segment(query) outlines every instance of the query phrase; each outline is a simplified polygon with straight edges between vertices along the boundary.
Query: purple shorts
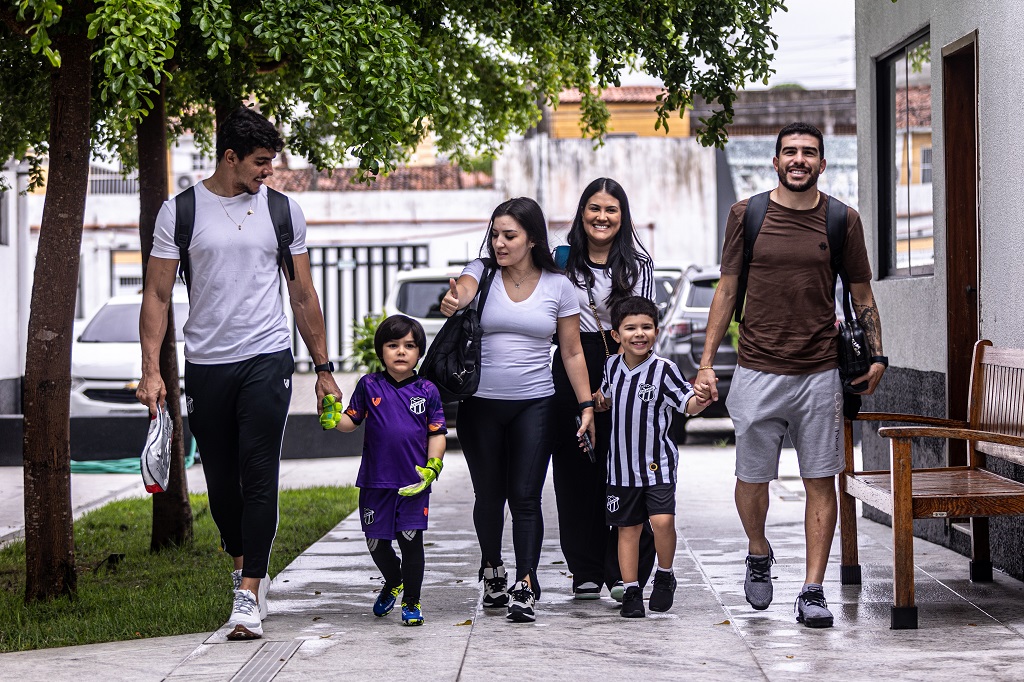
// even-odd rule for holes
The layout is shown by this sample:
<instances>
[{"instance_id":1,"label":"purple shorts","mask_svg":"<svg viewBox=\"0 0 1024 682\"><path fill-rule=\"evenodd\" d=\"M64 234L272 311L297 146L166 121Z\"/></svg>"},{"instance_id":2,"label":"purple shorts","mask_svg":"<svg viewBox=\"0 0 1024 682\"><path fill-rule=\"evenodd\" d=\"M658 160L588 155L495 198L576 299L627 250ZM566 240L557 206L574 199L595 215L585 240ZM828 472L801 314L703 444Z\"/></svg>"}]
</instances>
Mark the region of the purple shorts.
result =
<instances>
[{"instance_id":1,"label":"purple shorts","mask_svg":"<svg viewBox=\"0 0 1024 682\"><path fill-rule=\"evenodd\" d=\"M407 530L423 530L427 529L428 513L429 489L413 497L400 496L395 488L361 488L359 495L359 509L363 531L367 538L390 540L396 539L398 533Z\"/></svg>"}]
</instances>

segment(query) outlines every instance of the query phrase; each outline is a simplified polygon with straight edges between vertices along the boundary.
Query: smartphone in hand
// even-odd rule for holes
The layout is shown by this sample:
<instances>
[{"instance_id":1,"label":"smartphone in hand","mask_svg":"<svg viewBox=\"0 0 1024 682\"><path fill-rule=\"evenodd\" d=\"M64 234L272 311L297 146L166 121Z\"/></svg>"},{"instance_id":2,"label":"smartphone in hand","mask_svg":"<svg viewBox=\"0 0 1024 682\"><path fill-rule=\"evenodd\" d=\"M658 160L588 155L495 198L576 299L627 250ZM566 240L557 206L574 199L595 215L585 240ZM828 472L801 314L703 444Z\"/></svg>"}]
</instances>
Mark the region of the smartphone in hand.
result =
<instances>
[{"instance_id":1,"label":"smartphone in hand","mask_svg":"<svg viewBox=\"0 0 1024 682\"><path fill-rule=\"evenodd\" d=\"M587 455L590 462L593 463L596 461L594 447L588 432L584 431L582 435L578 437L582 444L584 450ZM576 416L577 429L581 428L582 422L580 417Z\"/></svg>"}]
</instances>

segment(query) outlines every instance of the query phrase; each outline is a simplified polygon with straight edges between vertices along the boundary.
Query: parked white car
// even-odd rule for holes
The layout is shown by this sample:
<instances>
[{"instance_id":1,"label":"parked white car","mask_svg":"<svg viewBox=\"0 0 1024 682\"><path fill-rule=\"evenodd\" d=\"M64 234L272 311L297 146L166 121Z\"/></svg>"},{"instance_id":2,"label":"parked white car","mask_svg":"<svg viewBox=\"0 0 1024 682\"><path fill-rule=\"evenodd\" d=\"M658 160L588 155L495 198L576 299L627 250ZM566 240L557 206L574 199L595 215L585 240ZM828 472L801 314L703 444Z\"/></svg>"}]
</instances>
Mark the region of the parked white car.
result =
<instances>
[{"instance_id":1,"label":"parked white car","mask_svg":"<svg viewBox=\"0 0 1024 682\"><path fill-rule=\"evenodd\" d=\"M462 271L462 265L445 268L418 268L397 273L396 281L389 292L384 307L387 314L403 314L418 321L424 328L428 348L446 319L440 312L440 303L449 288L449 278L457 279Z\"/></svg>"},{"instance_id":2,"label":"parked white car","mask_svg":"<svg viewBox=\"0 0 1024 682\"><path fill-rule=\"evenodd\" d=\"M74 340L72 350L70 416L141 416L148 409L137 401L135 393L141 374L141 349L139 337L139 316L143 296L137 294L112 297L85 323L83 332ZM188 316L188 300L173 300L176 331L179 374L184 370L184 346L182 328Z\"/></svg>"}]
</instances>

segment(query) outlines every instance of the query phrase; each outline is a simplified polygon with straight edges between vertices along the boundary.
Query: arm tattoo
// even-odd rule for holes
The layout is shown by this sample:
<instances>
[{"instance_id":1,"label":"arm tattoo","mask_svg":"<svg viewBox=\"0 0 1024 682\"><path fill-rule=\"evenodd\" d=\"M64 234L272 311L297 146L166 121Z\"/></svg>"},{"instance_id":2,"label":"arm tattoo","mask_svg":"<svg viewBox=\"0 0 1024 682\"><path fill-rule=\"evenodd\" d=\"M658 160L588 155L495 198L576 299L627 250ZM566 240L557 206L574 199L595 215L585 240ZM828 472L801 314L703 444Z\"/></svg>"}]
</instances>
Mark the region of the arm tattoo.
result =
<instances>
[{"instance_id":1,"label":"arm tattoo","mask_svg":"<svg viewBox=\"0 0 1024 682\"><path fill-rule=\"evenodd\" d=\"M855 305L857 315L871 349L872 355L882 355L881 329L880 318L876 307L873 305Z\"/></svg>"}]
</instances>

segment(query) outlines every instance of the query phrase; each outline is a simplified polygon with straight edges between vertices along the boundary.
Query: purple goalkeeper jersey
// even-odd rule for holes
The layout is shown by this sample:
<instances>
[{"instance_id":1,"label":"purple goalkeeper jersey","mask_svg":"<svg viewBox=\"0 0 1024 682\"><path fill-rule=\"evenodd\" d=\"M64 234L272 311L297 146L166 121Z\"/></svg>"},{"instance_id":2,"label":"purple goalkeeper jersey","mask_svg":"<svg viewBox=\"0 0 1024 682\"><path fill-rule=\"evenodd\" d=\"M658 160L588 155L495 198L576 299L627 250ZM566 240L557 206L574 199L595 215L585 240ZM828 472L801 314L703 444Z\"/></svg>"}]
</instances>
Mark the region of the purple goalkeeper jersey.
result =
<instances>
[{"instance_id":1,"label":"purple goalkeeper jersey","mask_svg":"<svg viewBox=\"0 0 1024 682\"><path fill-rule=\"evenodd\" d=\"M362 376L358 382L345 413L357 424L366 421L361 464L355 486L362 488L397 488L420 482L415 466L425 466L427 459L427 440L433 435L447 433L442 403L437 389L431 382L416 375L398 383L386 371Z\"/></svg>"}]
</instances>

